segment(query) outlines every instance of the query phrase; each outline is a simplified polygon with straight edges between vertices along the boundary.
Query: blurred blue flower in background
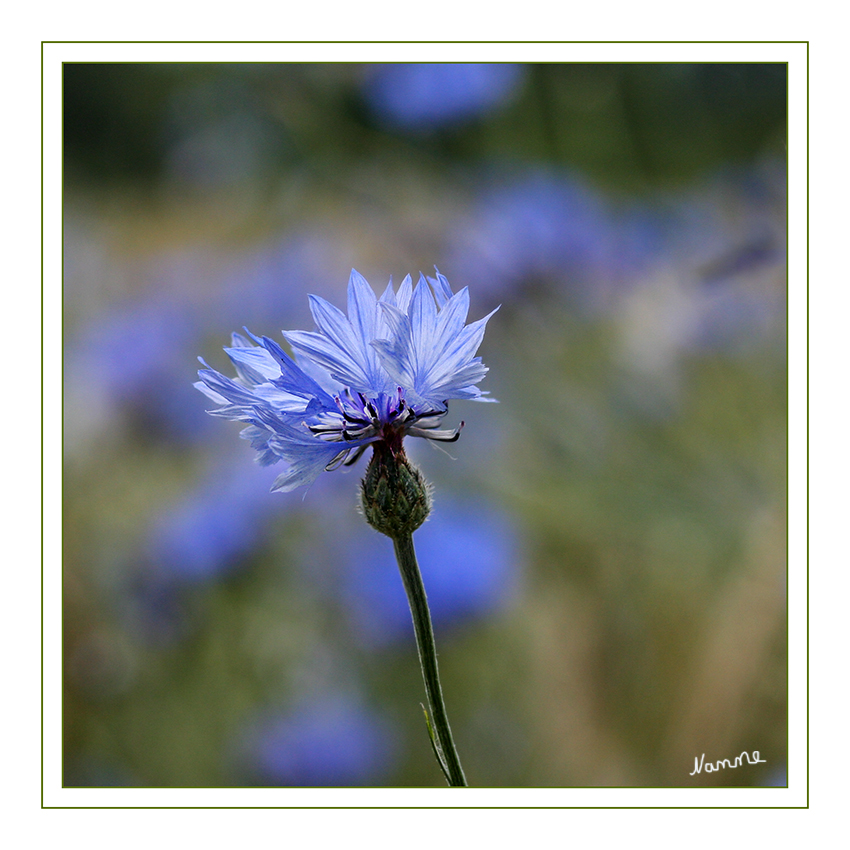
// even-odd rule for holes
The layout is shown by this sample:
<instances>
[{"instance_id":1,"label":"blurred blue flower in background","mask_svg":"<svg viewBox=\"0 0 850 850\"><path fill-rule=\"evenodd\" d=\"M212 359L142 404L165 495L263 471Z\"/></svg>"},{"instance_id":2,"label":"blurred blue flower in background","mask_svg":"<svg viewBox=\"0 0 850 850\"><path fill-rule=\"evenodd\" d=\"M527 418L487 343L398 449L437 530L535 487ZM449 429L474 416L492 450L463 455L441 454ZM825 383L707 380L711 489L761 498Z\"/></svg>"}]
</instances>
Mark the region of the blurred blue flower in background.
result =
<instances>
[{"instance_id":1,"label":"blurred blue flower in background","mask_svg":"<svg viewBox=\"0 0 850 850\"><path fill-rule=\"evenodd\" d=\"M303 704L292 712L278 716L268 714L248 725L239 748L243 769L256 784L305 787L322 786L359 786L378 783L388 775L396 756L398 735L389 720L366 708L357 700L341 695L329 695L323 700L317 699Z\"/></svg>"},{"instance_id":2,"label":"blurred blue flower in background","mask_svg":"<svg viewBox=\"0 0 850 850\"><path fill-rule=\"evenodd\" d=\"M364 86L364 95L368 104L381 122L390 126L410 131L426 131L453 125L484 114L508 101L518 93L525 74L525 67L513 64L456 64L448 63L420 64L412 63L379 65L372 68Z\"/></svg>"},{"instance_id":3,"label":"blurred blue flower in background","mask_svg":"<svg viewBox=\"0 0 850 850\"><path fill-rule=\"evenodd\" d=\"M70 331L67 347L68 403L93 429L79 428L80 439L86 439L121 415L140 416L147 430L180 442L194 442L213 425L185 381L186 363L194 357L199 340L238 314L242 322L268 321L268 315L301 315L306 291L325 288L334 253L326 238L312 231L296 231L281 239L271 239L235 253L201 247L158 254L133 269L144 282L155 281L155 286L142 297L123 300ZM71 272L80 277L87 272L84 266ZM77 431L68 431L70 443L77 439ZM76 424L77 416L71 416L68 422Z\"/></svg>"},{"instance_id":4,"label":"blurred blue flower in background","mask_svg":"<svg viewBox=\"0 0 850 850\"><path fill-rule=\"evenodd\" d=\"M281 504L270 498L267 492L274 475L239 456L235 461L218 462L201 481L174 503L169 504L153 519L136 568L128 577L129 585L125 597L125 617L136 635L151 644L164 645L184 637L190 627L191 592L202 585L218 581L247 568L253 553L262 551L267 544L272 520L280 514Z\"/></svg>"},{"instance_id":5,"label":"blurred blue flower in background","mask_svg":"<svg viewBox=\"0 0 850 850\"><path fill-rule=\"evenodd\" d=\"M69 368L83 380L99 385L105 393L119 403L125 403L145 391L145 389L168 371L174 356L196 334L196 325L182 303L161 293L159 296L122 305L109 314L99 316L97 321L75 336L69 346Z\"/></svg>"},{"instance_id":6,"label":"blurred blue flower in background","mask_svg":"<svg viewBox=\"0 0 850 850\"><path fill-rule=\"evenodd\" d=\"M605 200L587 184L569 173L539 170L511 178L484 188L467 214L461 217L452 230L448 261L457 275L498 298L523 285L536 281L568 289L578 296L579 303L597 303L612 285L619 285L658 252L662 239L661 223L645 209L615 212Z\"/></svg>"},{"instance_id":7,"label":"blurred blue flower in background","mask_svg":"<svg viewBox=\"0 0 850 850\"><path fill-rule=\"evenodd\" d=\"M280 513L280 503L268 497L268 488L272 478L264 468L248 463L240 456L237 463L219 464L176 505L169 505L156 521L148 542L148 559L158 573L189 583L213 580L243 566L247 556L265 543L264 528L272 517Z\"/></svg>"},{"instance_id":8,"label":"blurred blue flower in background","mask_svg":"<svg viewBox=\"0 0 850 850\"><path fill-rule=\"evenodd\" d=\"M313 230L292 230L282 238L273 238L228 260L224 265L220 298L209 304L204 319L205 328L217 332L222 322L232 322L236 316L242 324L267 323L271 317L283 323L284 318L300 317L306 313L304 304L306 293L326 290L338 266L333 260L339 249L330 238Z\"/></svg>"},{"instance_id":9,"label":"blurred blue flower in background","mask_svg":"<svg viewBox=\"0 0 850 850\"><path fill-rule=\"evenodd\" d=\"M188 402L191 395L176 381L178 374L185 374L185 362L191 355L191 344L199 332L195 308L171 292L161 290L145 298L122 303L98 316L97 320L70 331L66 351L66 408L69 412L66 445L95 444L104 437L114 438L129 419L140 418L148 434L183 440L194 440L209 427Z\"/></svg>"},{"instance_id":10,"label":"blurred blue flower in background","mask_svg":"<svg viewBox=\"0 0 850 850\"><path fill-rule=\"evenodd\" d=\"M509 604L518 588L522 570L519 536L509 515L480 498L473 503L457 499L439 498L428 520L417 532L416 539L418 558L426 587L432 616L436 628L445 628L499 611ZM347 543L348 561L340 581L346 597L346 607L362 640L369 646L408 638L411 628L410 613L391 545L377 545L375 535L364 527L359 533L354 529Z\"/></svg>"}]
</instances>

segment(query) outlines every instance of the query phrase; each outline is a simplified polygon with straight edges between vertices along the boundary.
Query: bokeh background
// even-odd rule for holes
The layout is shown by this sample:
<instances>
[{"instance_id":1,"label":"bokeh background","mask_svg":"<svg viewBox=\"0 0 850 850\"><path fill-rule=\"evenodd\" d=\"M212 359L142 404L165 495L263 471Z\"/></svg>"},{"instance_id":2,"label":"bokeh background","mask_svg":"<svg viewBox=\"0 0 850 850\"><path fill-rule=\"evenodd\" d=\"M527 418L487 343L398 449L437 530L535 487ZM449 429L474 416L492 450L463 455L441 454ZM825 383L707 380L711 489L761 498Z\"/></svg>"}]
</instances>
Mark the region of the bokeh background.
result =
<instances>
[{"instance_id":1,"label":"bokeh background","mask_svg":"<svg viewBox=\"0 0 850 850\"><path fill-rule=\"evenodd\" d=\"M415 537L434 619L449 716L470 784L481 786L612 786L785 785L786 746L785 524L786 520L785 73L784 65L638 65L70 64L64 65L64 783L69 786L442 785L418 705L424 697L406 603L389 541L369 529L355 508L361 470L323 475L307 492L269 494L276 469L259 469L238 425L207 416L208 401L193 388L198 355L230 374L222 348L241 327L282 340L280 329L312 328L306 294L317 293L343 308L349 271L356 267L375 287L439 267L455 288L470 286L473 320L499 305L479 352L491 370L483 384L501 404L455 403L446 425L467 420L461 439L446 452L409 440L409 451L436 489L435 511ZM729 758L758 749L765 764L690 777L695 757Z\"/></svg>"}]
</instances>

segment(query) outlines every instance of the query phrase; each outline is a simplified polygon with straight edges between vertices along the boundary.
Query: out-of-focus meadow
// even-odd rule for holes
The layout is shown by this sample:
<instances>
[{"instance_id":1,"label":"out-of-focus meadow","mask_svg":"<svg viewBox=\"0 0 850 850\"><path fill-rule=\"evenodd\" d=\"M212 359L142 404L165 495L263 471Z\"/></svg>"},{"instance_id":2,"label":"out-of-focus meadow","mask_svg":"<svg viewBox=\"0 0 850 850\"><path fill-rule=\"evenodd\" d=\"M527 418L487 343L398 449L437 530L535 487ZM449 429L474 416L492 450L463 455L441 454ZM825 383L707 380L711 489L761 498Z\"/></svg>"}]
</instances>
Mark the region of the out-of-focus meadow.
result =
<instances>
[{"instance_id":1,"label":"out-of-focus meadow","mask_svg":"<svg viewBox=\"0 0 850 850\"><path fill-rule=\"evenodd\" d=\"M193 388L199 357L232 375L223 347L241 327L282 341L280 329L313 329L306 294L316 292L342 308L352 266L376 288L438 267L455 289L470 286L472 321L499 305L479 352L491 370L482 384L500 404L453 403L446 427L467 421L461 439L445 452L409 439L409 452L436 489L434 513L415 538L432 609L449 718L470 784L480 786L664 786L785 784L786 730L785 524L786 520L785 67L781 65L606 65L69 64L64 66L64 782L70 786L445 785L431 753L420 704L424 697L409 614L389 541L368 528L355 509L364 460L352 472L324 474L307 492L268 493L278 468L260 469L237 424L208 416L209 401ZM730 758L757 749L766 763L693 776L694 757Z\"/></svg>"}]
</instances>

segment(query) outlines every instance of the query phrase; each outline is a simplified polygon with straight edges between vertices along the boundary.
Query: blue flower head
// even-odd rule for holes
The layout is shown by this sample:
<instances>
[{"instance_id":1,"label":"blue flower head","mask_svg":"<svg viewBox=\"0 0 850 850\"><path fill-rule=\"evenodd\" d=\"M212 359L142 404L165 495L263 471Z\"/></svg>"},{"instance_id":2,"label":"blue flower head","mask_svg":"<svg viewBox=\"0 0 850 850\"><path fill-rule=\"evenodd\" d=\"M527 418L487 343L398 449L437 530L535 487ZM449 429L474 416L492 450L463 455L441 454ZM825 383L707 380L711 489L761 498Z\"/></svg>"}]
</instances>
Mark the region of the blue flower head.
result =
<instances>
[{"instance_id":1,"label":"blue flower head","mask_svg":"<svg viewBox=\"0 0 850 850\"><path fill-rule=\"evenodd\" d=\"M397 756L398 734L393 724L386 718L364 708L356 700L341 694L328 694L322 699L306 702L288 714L259 716L243 731L242 759L249 778L264 785L311 786L344 786L373 784L386 776Z\"/></svg>"},{"instance_id":2,"label":"blue flower head","mask_svg":"<svg viewBox=\"0 0 850 850\"><path fill-rule=\"evenodd\" d=\"M485 114L508 102L520 89L525 73L524 66L508 63L392 63L374 66L366 81L364 93L369 106L382 123L401 130L425 132L454 125Z\"/></svg>"},{"instance_id":3,"label":"blue flower head","mask_svg":"<svg viewBox=\"0 0 850 850\"><path fill-rule=\"evenodd\" d=\"M409 274L395 292L391 281L379 298L359 272L352 270L348 287L348 316L319 296L310 296L310 306L317 330L283 332L294 353L295 360L270 338L233 334L231 347L225 349L238 374L234 380L206 366L195 386L219 406L209 413L247 423L242 435L258 451L258 461L265 466L283 460L288 468L274 482L272 491L287 491L312 482L323 471L355 463L370 444L400 453L405 434L440 441L456 441L463 423L455 430L440 429L451 399L493 401L477 385L488 371L476 354L491 314L468 325L469 293L465 287L454 295L446 278L437 271L435 278L421 276L415 288Z\"/></svg>"}]
</instances>

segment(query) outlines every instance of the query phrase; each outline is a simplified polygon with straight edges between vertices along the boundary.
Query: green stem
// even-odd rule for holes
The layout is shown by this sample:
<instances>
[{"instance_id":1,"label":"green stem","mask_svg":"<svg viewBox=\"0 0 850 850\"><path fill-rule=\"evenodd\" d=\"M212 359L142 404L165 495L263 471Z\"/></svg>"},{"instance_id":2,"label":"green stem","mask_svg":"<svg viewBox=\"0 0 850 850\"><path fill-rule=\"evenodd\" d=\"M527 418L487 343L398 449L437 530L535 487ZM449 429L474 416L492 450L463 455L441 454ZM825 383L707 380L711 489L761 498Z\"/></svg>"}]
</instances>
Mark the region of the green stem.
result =
<instances>
[{"instance_id":1,"label":"green stem","mask_svg":"<svg viewBox=\"0 0 850 850\"><path fill-rule=\"evenodd\" d=\"M437 755L450 786L467 786L467 784L453 740L443 699L439 680L436 651L431 619L424 586L416 557L411 533L401 533L392 538L403 582L410 606L424 682L431 713L433 727L429 726L429 735L433 730L432 741Z\"/></svg>"}]
</instances>

